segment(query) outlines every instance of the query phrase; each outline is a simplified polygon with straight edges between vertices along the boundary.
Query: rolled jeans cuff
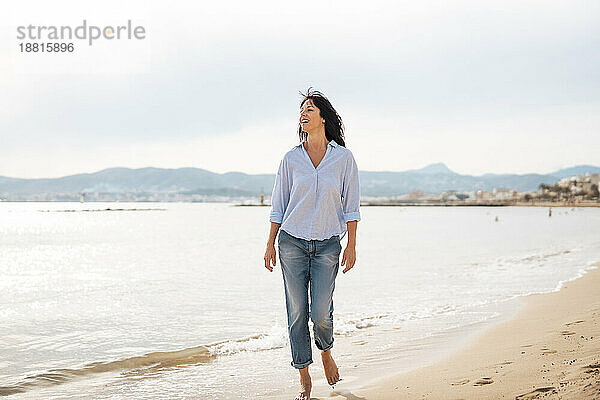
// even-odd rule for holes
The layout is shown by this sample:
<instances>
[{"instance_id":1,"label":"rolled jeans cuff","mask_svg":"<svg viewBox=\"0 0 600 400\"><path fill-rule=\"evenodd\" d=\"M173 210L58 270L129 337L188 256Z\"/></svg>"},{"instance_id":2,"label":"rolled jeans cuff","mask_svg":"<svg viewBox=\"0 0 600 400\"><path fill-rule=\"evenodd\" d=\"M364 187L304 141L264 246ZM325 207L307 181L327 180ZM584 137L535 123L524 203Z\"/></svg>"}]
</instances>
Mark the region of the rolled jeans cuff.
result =
<instances>
[{"instance_id":1,"label":"rolled jeans cuff","mask_svg":"<svg viewBox=\"0 0 600 400\"><path fill-rule=\"evenodd\" d=\"M294 368L299 369L300 369L304 368L313 363L313 360L310 360L302 364L295 364L292 360L291 364Z\"/></svg>"}]
</instances>

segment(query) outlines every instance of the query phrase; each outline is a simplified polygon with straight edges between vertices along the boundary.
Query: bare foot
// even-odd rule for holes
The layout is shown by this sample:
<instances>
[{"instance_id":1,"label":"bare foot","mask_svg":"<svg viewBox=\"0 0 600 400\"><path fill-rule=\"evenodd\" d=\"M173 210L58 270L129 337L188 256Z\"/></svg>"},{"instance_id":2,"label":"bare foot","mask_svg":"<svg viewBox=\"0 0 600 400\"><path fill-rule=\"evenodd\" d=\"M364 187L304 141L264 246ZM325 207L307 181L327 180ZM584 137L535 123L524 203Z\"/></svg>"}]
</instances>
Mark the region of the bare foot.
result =
<instances>
[{"instance_id":1,"label":"bare foot","mask_svg":"<svg viewBox=\"0 0 600 400\"><path fill-rule=\"evenodd\" d=\"M325 375L327 379L329 385L334 385L340 380L339 373L337 366L332 357L331 353L331 349L324 352L321 352L321 356L323 364Z\"/></svg>"},{"instance_id":2,"label":"bare foot","mask_svg":"<svg viewBox=\"0 0 600 400\"><path fill-rule=\"evenodd\" d=\"M310 400L310 394L312 387L312 382L309 374L308 367L302 368L304 369L299 369L300 375L300 384L301 388L300 393L293 400Z\"/></svg>"}]
</instances>

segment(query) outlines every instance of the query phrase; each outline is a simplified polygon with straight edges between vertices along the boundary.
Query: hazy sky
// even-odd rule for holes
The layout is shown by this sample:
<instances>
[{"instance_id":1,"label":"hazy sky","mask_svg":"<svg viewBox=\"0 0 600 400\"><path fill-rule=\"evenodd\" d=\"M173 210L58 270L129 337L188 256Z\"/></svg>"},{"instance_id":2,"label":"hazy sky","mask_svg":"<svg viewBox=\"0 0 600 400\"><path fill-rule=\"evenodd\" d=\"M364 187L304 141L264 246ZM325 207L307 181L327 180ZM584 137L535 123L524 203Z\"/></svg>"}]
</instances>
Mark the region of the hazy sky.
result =
<instances>
[{"instance_id":1,"label":"hazy sky","mask_svg":"<svg viewBox=\"0 0 600 400\"><path fill-rule=\"evenodd\" d=\"M346 146L353 151L360 170L399 171L444 161L455 172L466 174L547 172L583 163L600 165L600 2L595 1L367 1L212 1L208 2L122 1L83 2L79 1L9 1L0 17L0 177L54 177L115 167L197 167L219 172L274 173L283 154L297 144L298 92L312 85L327 95L346 123ZM81 25L86 18L88 25L142 25L147 32L144 40L97 41L91 46L76 40L74 53L20 53L16 28L21 25Z\"/></svg>"}]
</instances>

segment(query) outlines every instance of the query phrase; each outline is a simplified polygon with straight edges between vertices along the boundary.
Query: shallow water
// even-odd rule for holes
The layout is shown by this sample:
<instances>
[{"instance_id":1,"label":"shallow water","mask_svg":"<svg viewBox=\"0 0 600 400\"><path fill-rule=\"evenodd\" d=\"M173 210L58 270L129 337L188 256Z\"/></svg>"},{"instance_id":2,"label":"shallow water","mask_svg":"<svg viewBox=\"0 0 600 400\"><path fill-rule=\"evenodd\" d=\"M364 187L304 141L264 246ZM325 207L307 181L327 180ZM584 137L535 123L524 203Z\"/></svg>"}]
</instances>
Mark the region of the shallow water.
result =
<instances>
[{"instance_id":1,"label":"shallow water","mask_svg":"<svg viewBox=\"0 0 600 400\"><path fill-rule=\"evenodd\" d=\"M230 204L192 203L0 203L0 396L11 394L10 398L194 398L234 399L250 396L281 398L295 391L297 372L290 365L291 358L287 336L283 284L279 264L271 274L264 267L263 257L268 230L268 207L237 207ZM344 380L336 387L351 390L375 375L406 369L447 352L451 344L509 312L509 299L531 293L557 290L563 282L578 276L600 258L600 208L554 208L550 219L546 208L512 207L362 207L358 231L357 264L348 274L338 274L334 298L335 356ZM313 396L326 396L329 392L319 365L318 349L313 344ZM107 208L138 209L134 211L63 212L67 210L103 210Z\"/></svg>"}]
</instances>

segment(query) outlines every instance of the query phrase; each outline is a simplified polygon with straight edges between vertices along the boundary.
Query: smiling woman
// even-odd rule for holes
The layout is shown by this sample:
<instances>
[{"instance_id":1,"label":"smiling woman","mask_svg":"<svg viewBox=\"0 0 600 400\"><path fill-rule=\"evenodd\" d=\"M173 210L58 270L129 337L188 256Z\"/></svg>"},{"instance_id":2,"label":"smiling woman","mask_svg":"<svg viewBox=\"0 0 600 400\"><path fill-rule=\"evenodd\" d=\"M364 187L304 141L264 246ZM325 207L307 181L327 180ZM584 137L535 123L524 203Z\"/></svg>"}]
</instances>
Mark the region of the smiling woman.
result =
<instances>
[{"instance_id":1,"label":"smiling woman","mask_svg":"<svg viewBox=\"0 0 600 400\"><path fill-rule=\"evenodd\" d=\"M360 191L357 166L351 151L345 147L342 120L329 101L322 93L309 89L301 103L298 133L301 142L285 154L279 166L272 194L272 207L270 215L271 229L264 258L266 268L272 272L276 263L275 238L280 228L278 246L284 284L289 336L292 356L291 365L299 370L301 389L296 399L309 399L312 385L308 366L313 362L308 319L312 319L315 344L320 351L326 378L331 386L340 380L338 369L331 354L334 340L333 333L333 295L342 247L340 241L348 232L348 242L342 258L345 273L354 266L356 259L355 247L357 223L360 219Z\"/></svg>"},{"instance_id":2,"label":"smiling woman","mask_svg":"<svg viewBox=\"0 0 600 400\"><path fill-rule=\"evenodd\" d=\"M307 140L308 131L314 130L318 126L320 122L324 124L325 135L328 140L334 140L345 147L344 134L344 126L341 118L326 97L319 92L309 88L306 94L302 94L304 97L301 107L301 118L298 130L301 142Z\"/></svg>"}]
</instances>

